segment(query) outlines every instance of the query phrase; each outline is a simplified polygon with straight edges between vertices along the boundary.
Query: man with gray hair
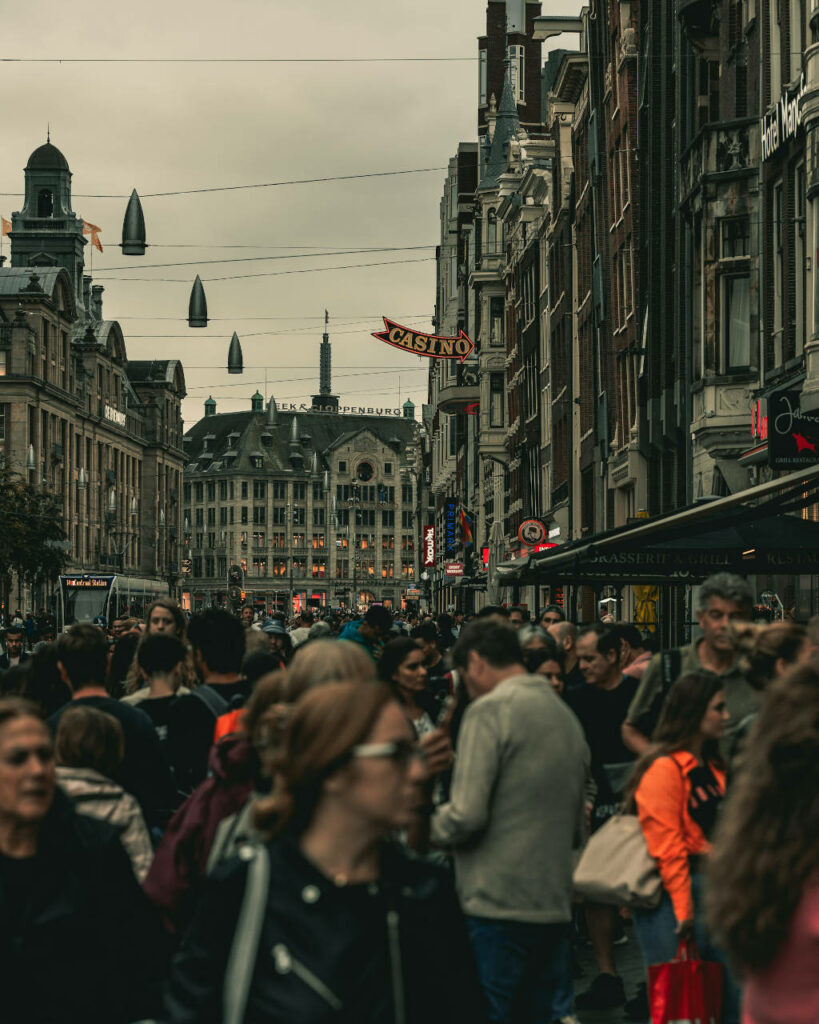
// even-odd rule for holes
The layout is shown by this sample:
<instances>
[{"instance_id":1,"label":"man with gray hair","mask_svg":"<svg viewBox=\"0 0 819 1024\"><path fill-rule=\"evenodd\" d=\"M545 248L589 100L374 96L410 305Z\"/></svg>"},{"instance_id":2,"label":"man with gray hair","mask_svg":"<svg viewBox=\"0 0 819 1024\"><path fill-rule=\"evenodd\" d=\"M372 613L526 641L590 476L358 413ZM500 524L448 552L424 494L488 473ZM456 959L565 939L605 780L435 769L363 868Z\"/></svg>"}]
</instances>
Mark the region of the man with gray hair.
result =
<instances>
[{"instance_id":1,"label":"man with gray hair","mask_svg":"<svg viewBox=\"0 0 819 1024\"><path fill-rule=\"evenodd\" d=\"M730 719L722 743L724 749L730 749L732 731L751 713L758 708L759 696L749 685L739 667L731 632L732 622L750 620L754 602L753 593L747 581L738 575L722 572L711 576L704 581L699 590L697 620L704 635L689 646L662 651L654 656L645 670L622 727L623 742L635 753L642 754L648 747L669 689L680 675L689 671L709 671L721 677Z\"/></svg>"}]
</instances>

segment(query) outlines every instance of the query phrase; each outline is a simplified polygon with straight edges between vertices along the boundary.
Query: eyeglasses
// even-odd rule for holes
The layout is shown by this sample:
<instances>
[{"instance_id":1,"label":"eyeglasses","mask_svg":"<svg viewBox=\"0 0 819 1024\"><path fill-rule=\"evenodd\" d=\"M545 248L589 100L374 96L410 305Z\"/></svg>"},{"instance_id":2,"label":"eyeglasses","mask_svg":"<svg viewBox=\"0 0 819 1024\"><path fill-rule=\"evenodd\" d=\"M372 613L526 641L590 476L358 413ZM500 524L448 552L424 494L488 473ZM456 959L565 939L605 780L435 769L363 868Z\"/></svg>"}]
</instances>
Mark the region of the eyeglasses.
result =
<instances>
[{"instance_id":1,"label":"eyeglasses","mask_svg":"<svg viewBox=\"0 0 819 1024\"><path fill-rule=\"evenodd\" d=\"M12 767L21 767L27 762L30 757L34 757L43 765L50 764L54 759L54 751L52 747L45 745L40 747L29 749L20 748L12 751L3 758L4 763Z\"/></svg>"},{"instance_id":2,"label":"eyeglasses","mask_svg":"<svg viewBox=\"0 0 819 1024\"><path fill-rule=\"evenodd\" d=\"M350 752L351 756L358 759L388 758L394 761L400 766L405 768L414 759L425 760L425 753L416 743L407 740L393 742L361 744L354 746Z\"/></svg>"}]
</instances>

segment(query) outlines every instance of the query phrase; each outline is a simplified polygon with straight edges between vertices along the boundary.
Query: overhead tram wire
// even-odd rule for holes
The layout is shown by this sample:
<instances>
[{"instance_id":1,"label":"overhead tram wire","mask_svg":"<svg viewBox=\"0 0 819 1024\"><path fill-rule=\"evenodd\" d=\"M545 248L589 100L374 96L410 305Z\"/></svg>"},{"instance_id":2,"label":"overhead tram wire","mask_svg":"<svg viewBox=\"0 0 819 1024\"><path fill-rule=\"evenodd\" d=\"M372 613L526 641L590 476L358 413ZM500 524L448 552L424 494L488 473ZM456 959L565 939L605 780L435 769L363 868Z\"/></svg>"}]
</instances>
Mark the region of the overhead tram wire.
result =
<instances>
[{"instance_id":1,"label":"overhead tram wire","mask_svg":"<svg viewBox=\"0 0 819 1024\"><path fill-rule=\"evenodd\" d=\"M271 58L267 57L256 58L166 57L146 57L124 58L120 57L100 58L91 57L75 58L60 58L0 57L0 63L52 63L56 64L103 63L148 63L233 64L240 63L255 64L344 63L414 63L477 62L478 58L473 56L467 57L445 56L435 57L415 56L411 57L308 57Z\"/></svg>"},{"instance_id":2,"label":"overhead tram wire","mask_svg":"<svg viewBox=\"0 0 819 1024\"><path fill-rule=\"evenodd\" d=\"M414 246L397 246L377 248L366 248L343 250L335 252L317 252L247 257L234 257L222 259L208 259L180 262L156 264L133 264L125 266L96 268L95 273L136 269L163 269L171 267L200 266L211 264L240 263L268 261L290 260L304 258L314 258L332 255L351 255L358 254L415 251L435 249L437 244Z\"/></svg>"},{"instance_id":3,"label":"overhead tram wire","mask_svg":"<svg viewBox=\"0 0 819 1024\"><path fill-rule=\"evenodd\" d=\"M296 274L313 273L340 270L404 265L406 264L435 261L435 256L403 260L389 261L315 268L306 268L293 270L261 273L232 275L219 277L202 278L202 283L265 277L282 276ZM151 283L183 283L190 284L189 278L180 279L124 277L114 276L109 273L107 276L100 276L98 280L109 281L115 280L124 281L137 281Z\"/></svg>"},{"instance_id":4,"label":"overhead tram wire","mask_svg":"<svg viewBox=\"0 0 819 1024\"><path fill-rule=\"evenodd\" d=\"M346 181L445 171L447 167L441 166L389 171L369 172L347 175L340 175L303 179L296 179L262 183L209 187L153 193L141 193L141 199L233 191L247 190L339 181ZM131 194L73 194L73 199L129 199ZM24 196L19 192L0 192L0 196L15 197Z\"/></svg>"}]
</instances>

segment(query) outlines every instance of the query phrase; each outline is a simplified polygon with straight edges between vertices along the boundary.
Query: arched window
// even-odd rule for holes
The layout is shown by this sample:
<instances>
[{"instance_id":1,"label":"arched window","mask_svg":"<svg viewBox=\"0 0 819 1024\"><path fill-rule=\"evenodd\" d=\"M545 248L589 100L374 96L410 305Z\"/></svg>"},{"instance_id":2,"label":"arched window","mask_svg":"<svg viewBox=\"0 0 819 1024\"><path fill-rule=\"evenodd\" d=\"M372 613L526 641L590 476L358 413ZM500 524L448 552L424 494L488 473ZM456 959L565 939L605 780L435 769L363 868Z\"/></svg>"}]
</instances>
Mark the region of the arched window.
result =
<instances>
[{"instance_id":1,"label":"arched window","mask_svg":"<svg viewBox=\"0 0 819 1024\"><path fill-rule=\"evenodd\" d=\"M41 189L38 194L37 212L37 216L41 218L51 217L53 214L53 192L49 189Z\"/></svg>"},{"instance_id":2,"label":"arched window","mask_svg":"<svg viewBox=\"0 0 819 1024\"><path fill-rule=\"evenodd\" d=\"M487 251L490 256L497 252L497 224L496 213L494 209L489 209L487 216Z\"/></svg>"}]
</instances>

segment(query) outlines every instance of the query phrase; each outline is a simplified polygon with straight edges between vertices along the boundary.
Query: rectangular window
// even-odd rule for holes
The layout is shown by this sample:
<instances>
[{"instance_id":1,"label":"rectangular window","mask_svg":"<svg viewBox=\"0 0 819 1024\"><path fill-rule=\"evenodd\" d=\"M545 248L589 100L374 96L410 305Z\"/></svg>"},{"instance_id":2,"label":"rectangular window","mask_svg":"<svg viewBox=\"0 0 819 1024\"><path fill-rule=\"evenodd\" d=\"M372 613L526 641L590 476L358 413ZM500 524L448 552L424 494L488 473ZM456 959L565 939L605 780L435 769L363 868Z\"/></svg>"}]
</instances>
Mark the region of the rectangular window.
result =
<instances>
[{"instance_id":1,"label":"rectangular window","mask_svg":"<svg viewBox=\"0 0 819 1024\"><path fill-rule=\"evenodd\" d=\"M194 500L198 503L202 503L204 499L204 490L202 482L197 482L194 486Z\"/></svg>"},{"instance_id":2,"label":"rectangular window","mask_svg":"<svg viewBox=\"0 0 819 1024\"><path fill-rule=\"evenodd\" d=\"M272 496L274 501L285 501L287 496L286 491L287 486L285 481L272 481Z\"/></svg>"},{"instance_id":3,"label":"rectangular window","mask_svg":"<svg viewBox=\"0 0 819 1024\"><path fill-rule=\"evenodd\" d=\"M723 309L725 348L728 371L748 369L751 362L750 339L750 287L749 276L727 276L722 278L724 298Z\"/></svg>"},{"instance_id":4,"label":"rectangular window","mask_svg":"<svg viewBox=\"0 0 819 1024\"><path fill-rule=\"evenodd\" d=\"M201 508L196 508L194 515L195 516L194 520L197 527L200 527L204 525L204 510Z\"/></svg>"},{"instance_id":5,"label":"rectangular window","mask_svg":"<svg viewBox=\"0 0 819 1024\"><path fill-rule=\"evenodd\" d=\"M338 473L345 473L347 470L347 465L346 461L338 461Z\"/></svg>"},{"instance_id":6,"label":"rectangular window","mask_svg":"<svg viewBox=\"0 0 819 1024\"><path fill-rule=\"evenodd\" d=\"M293 501L302 501L302 502L306 500L306 484L303 482L294 482L293 487Z\"/></svg>"},{"instance_id":7,"label":"rectangular window","mask_svg":"<svg viewBox=\"0 0 819 1024\"><path fill-rule=\"evenodd\" d=\"M750 221L748 217L734 217L721 219L721 247L720 256L724 259L730 259L746 257L749 255Z\"/></svg>"},{"instance_id":8,"label":"rectangular window","mask_svg":"<svg viewBox=\"0 0 819 1024\"><path fill-rule=\"evenodd\" d=\"M253 544L254 548L264 548L266 545L266 535L264 531L253 531Z\"/></svg>"},{"instance_id":9,"label":"rectangular window","mask_svg":"<svg viewBox=\"0 0 819 1024\"><path fill-rule=\"evenodd\" d=\"M504 377L503 373L490 373L490 382L489 423L490 427L504 427L504 406L505 400Z\"/></svg>"},{"instance_id":10,"label":"rectangular window","mask_svg":"<svg viewBox=\"0 0 819 1024\"><path fill-rule=\"evenodd\" d=\"M248 513L248 506L242 506L241 509L241 520L240 520L242 524L246 524L249 522Z\"/></svg>"},{"instance_id":11,"label":"rectangular window","mask_svg":"<svg viewBox=\"0 0 819 1024\"><path fill-rule=\"evenodd\" d=\"M392 462L384 462L384 469L385 475L392 475L393 471L393 466Z\"/></svg>"},{"instance_id":12,"label":"rectangular window","mask_svg":"<svg viewBox=\"0 0 819 1024\"><path fill-rule=\"evenodd\" d=\"M208 481L207 486L207 500L211 502L215 501L216 496L215 481Z\"/></svg>"},{"instance_id":13,"label":"rectangular window","mask_svg":"<svg viewBox=\"0 0 819 1024\"><path fill-rule=\"evenodd\" d=\"M498 347L502 347L504 343L503 319L504 313L504 301L503 297L492 297L490 300L490 333L489 342L490 346Z\"/></svg>"},{"instance_id":14,"label":"rectangular window","mask_svg":"<svg viewBox=\"0 0 819 1024\"><path fill-rule=\"evenodd\" d=\"M382 510L382 526L386 528L391 528L394 526L395 518L394 510Z\"/></svg>"},{"instance_id":15,"label":"rectangular window","mask_svg":"<svg viewBox=\"0 0 819 1024\"><path fill-rule=\"evenodd\" d=\"M382 537L382 550L394 550L395 540L394 535L390 535L384 534Z\"/></svg>"},{"instance_id":16,"label":"rectangular window","mask_svg":"<svg viewBox=\"0 0 819 1024\"><path fill-rule=\"evenodd\" d=\"M312 524L315 526L323 526L325 523L325 509L322 507L313 507L312 512Z\"/></svg>"},{"instance_id":17,"label":"rectangular window","mask_svg":"<svg viewBox=\"0 0 819 1024\"><path fill-rule=\"evenodd\" d=\"M227 515L228 511L226 507L221 507L219 510L219 519L220 525L228 525L228 520Z\"/></svg>"},{"instance_id":18,"label":"rectangular window","mask_svg":"<svg viewBox=\"0 0 819 1024\"><path fill-rule=\"evenodd\" d=\"M292 546L295 548L302 548L306 547L306 539L305 534L301 533L294 533L292 536Z\"/></svg>"},{"instance_id":19,"label":"rectangular window","mask_svg":"<svg viewBox=\"0 0 819 1024\"><path fill-rule=\"evenodd\" d=\"M227 501L228 497L228 490L227 481L219 481L219 497L221 501Z\"/></svg>"},{"instance_id":20,"label":"rectangular window","mask_svg":"<svg viewBox=\"0 0 819 1024\"><path fill-rule=\"evenodd\" d=\"M264 506L254 506L253 511L253 523L257 525L265 525L266 521L266 510Z\"/></svg>"},{"instance_id":21,"label":"rectangular window","mask_svg":"<svg viewBox=\"0 0 819 1024\"><path fill-rule=\"evenodd\" d=\"M209 507L207 510L207 522L208 526L215 526L216 522L216 509L213 507Z\"/></svg>"},{"instance_id":22,"label":"rectangular window","mask_svg":"<svg viewBox=\"0 0 819 1024\"><path fill-rule=\"evenodd\" d=\"M413 525L413 515L412 511L402 511L402 529L405 530L412 529Z\"/></svg>"},{"instance_id":23,"label":"rectangular window","mask_svg":"<svg viewBox=\"0 0 819 1024\"><path fill-rule=\"evenodd\" d=\"M325 578L326 572L326 559L314 557L312 561L312 576L315 578Z\"/></svg>"},{"instance_id":24,"label":"rectangular window","mask_svg":"<svg viewBox=\"0 0 819 1024\"><path fill-rule=\"evenodd\" d=\"M323 501L324 496L323 487L321 483L314 482L312 486L312 497L314 503Z\"/></svg>"},{"instance_id":25,"label":"rectangular window","mask_svg":"<svg viewBox=\"0 0 819 1024\"><path fill-rule=\"evenodd\" d=\"M293 524L302 526L305 525L306 519L306 512L304 508L293 508Z\"/></svg>"},{"instance_id":26,"label":"rectangular window","mask_svg":"<svg viewBox=\"0 0 819 1024\"><path fill-rule=\"evenodd\" d=\"M412 504L413 498L413 484L403 484L401 488L401 498L402 504Z\"/></svg>"},{"instance_id":27,"label":"rectangular window","mask_svg":"<svg viewBox=\"0 0 819 1024\"><path fill-rule=\"evenodd\" d=\"M267 573L268 561L266 556L254 556L252 561L253 575L259 577L266 577Z\"/></svg>"},{"instance_id":28,"label":"rectangular window","mask_svg":"<svg viewBox=\"0 0 819 1024\"><path fill-rule=\"evenodd\" d=\"M284 506L277 506L272 508L272 525L285 525L286 521L286 510Z\"/></svg>"},{"instance_id":29,"label":"rectangular window","mask_svg":"<svg viewBox=\"0 0 819 1024\"><path fill-rule=\"evenodd\" d=\"M508 46L508 55L510 70L510 80L514 92L516 103L524 103L524 94L525 80L524 76L525 64L525 49L523 45L513 45Z\"/></svg>"},{"instance_id":30,"label":"rectangular window","mask_svg":"<svg viewBox=\"0 0 819 1024\"><path fill-rule=\"evenodd\" d=\"M247 481L241 481L241 499L248 499L248 485Z\"/></svg>"},{"instance_id":31,"label":"rectangular window","mask_svg":"<svg viewBox=\"0 0 819 1024\"><path fill-rule=\"evenodd\" d=\"M486 48L479 50L479 105L484 105L488 103L487 90L487 58L488 56Z\"/></svg>"},{"instance_id":32,"label":"rectangular window","mask_svg":"<svg viewBox=\"0 0 819 1024\"><path fill-rule=\"evenodd\" d=\"M0 441L5 441L5 405L0 403Z\"/></svg>"},{"instance_id":33,"label":"rectangular window","mask_svg":"<svg viewBox=\"0 0 819 1024\"><path fill-rule=\"evenodd\" d=\"M254 500L265 500L266 498L267 481L263 480L254 479L253 484L253 496Z\"/></svg>"},{"instance_id":34,"label":"rectangular window","mask_svg":"<svg viewBox=\"0 0 819 1024\"><path fill-rule=\"evenodd\" d=\"M325 539L324 534L320 534L314 533L312 536L312 546L314 550L324 549L325 545Z\"/></svg>"}]
</instances>

